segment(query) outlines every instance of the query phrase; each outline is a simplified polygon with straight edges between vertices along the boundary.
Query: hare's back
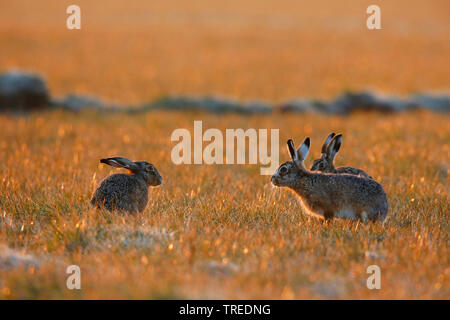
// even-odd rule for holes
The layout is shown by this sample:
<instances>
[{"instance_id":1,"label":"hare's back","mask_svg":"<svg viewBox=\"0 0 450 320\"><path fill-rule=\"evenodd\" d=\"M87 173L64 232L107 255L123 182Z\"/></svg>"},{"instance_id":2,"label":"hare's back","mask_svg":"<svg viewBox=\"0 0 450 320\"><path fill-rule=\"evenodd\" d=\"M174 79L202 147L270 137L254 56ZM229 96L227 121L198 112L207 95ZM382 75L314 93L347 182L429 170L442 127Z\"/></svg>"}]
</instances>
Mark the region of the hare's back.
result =
<instances>
[{"instance_id":1,"label":"hare's back","mask_svg":"<svg viewBox=\"0 0 450 320\"><path fill-rule=\"evenodd\" d=\"M339 174L344 174L359 175L363 177L369 178L372 179L367 173L360 169L352 167L340 167L336 169L336 173Z\"/></svg>"},{"instance_id":2,"label":"hare's back","mask_svg":"<svg viewBox=\"0 0 450 320\"><path fill-rule=\"evenodd\" d=\"M385 196L383 188L379 183L371 179L357 175L344 173L342 174L323 174L317 177L321 180L316 186L336 199L345 199L353 202L358 201L366 202L371 199L372 200Z\"/></svg>"},{"instance_id":3,"label":"hare's back","mask_svg":"<svg viewBox=\"0 0 450 320\"><path fill-rule=\"evenodd\" d=\"M108 191L131 191L135 189L140 185L135 176L126 174L114 174L104 179L101 184L99 188L108 193Z\"/></svg>"}]
</instances>

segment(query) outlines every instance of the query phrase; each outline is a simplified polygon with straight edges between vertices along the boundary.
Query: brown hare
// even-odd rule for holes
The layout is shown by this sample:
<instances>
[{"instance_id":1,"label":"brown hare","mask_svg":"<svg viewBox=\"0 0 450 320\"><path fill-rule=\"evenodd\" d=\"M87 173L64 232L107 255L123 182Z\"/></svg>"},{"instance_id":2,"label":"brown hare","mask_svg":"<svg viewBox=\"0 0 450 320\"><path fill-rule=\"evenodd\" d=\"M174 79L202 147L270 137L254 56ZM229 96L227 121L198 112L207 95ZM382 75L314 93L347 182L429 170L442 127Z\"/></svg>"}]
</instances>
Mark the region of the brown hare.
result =
<instances>
[{"instance_id":1,"label":"brown hare","mask_svg":"<svg viewBox=\"0 0 450 320\"><path fill-rule=\"evenodd\" d=\"M301 202L307 213L327 220L333 218L339 218L360 219L365 222L369 220L374 221L378 220L383 221L388 213L388 206L387 197L381 185L374 180L360 176L347 174L333 174L329 173L313 172L306 169L303 162L309 152L310 144L310 139L306 138L302 145L296 151L292 140L288 140L288 147L292 160L282 164L271 178L272 184L278 187L287 187L296 193L300 197Z\"/></svg>"},{"instance_id":2,"label":"brown hare","mask_svg":"<svg viewBox=\"0 0 450 320\"><path fill-rule=\"evenodd\" d=\"M94 193L91 200L91 204L99 208L105 208L109 211L117 210L131 213L136 212L142 212L146 207L148 200L148 186L159 186L162 182L162 177L153 165L145 161L134 162L122 157L114 157L99 160L100 162L115 167L128 169L131 174L114 174L104 179L98 188Z\"/></svg>"},{"instance_id":3,"label":"brown hare","mask_svg":"<svg viewBox=\"0 0 450 320\"><path fill-rule=\"evenodd\" d=\"M367 173L360 169L348 166L335 168L334 163L334 159L337 154L338 153L342 143L342 134L335 135L334 133L331 133L326 139L322 147L321 154L322 152L321 158L314 160L313 164L311 168L312 171L318 171L322 172L340 174L345 173L349 174L358 175L372 179Z\"/></svg>"}]
</instances>

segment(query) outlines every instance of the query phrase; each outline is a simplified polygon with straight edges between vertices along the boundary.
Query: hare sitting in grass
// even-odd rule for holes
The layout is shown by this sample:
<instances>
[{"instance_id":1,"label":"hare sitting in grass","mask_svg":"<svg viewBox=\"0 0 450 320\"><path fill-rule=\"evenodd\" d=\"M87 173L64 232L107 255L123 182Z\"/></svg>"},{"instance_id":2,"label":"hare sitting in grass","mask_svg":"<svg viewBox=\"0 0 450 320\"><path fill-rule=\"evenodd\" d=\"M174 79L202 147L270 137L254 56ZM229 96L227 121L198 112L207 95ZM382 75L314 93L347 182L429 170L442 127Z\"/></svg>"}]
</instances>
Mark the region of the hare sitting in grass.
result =
<instances>
[{"instance_id":1,"label":"hare sitting in grass","mask_svg":"<svg viewBox=\"0 0 450 320\"><path fill-rule=\"evenodd\" d=\"M303 162L309 152L310 144L310 140L308 137L296 151L292 140L288 140L288 146L291 157L293 161L289 161L282 164L271 178L272 184L278 187L287 187L296 193L300 198L303 206L308 213L326 220L336 217L339 218L360 219L365 222L368 220L374 221L379 220L383 221L388 213L388 206L387 197L381 185L374 180L355 175L313 172L306 169Z\"/></svg>"},{"instance_id":2,"label":"hare sitting in grass","mask_svg":"<svg viewBox=\"0 0 450 320\"><path fill-rule=\"evenodd\" d=\"M114 167L125 168L129 170L131 174L114 174L104 179L93 195L91 200L91 204L99 208L103 207L110 211L115 210L129 212L142 212L146 207L148 200L148 186L159 186L162 182L162 177L153 165L145 161L133 162L125 158L119 157L100 159L100 162Z\"/></svg>"},{"instance_id":3,"label":"hare sitting in grass","mask_svg":"<svg viewBox=\"0 0 450 320\"><path fill-rule=\"evenodd\" d=\"M348 167L341 167L335 168L334 163L334 159L337 154L338 153L342 143L342 134L335 135L334 133L331 133L326 139L322 147L321 154L322 152L321 158L314 160L311 170L329 173L333 173L340 174L345 173L355 175L359 175L368 178L373 179L369 175L362 170L357 168L346 166Z\"/></svg>"}]
</instances>

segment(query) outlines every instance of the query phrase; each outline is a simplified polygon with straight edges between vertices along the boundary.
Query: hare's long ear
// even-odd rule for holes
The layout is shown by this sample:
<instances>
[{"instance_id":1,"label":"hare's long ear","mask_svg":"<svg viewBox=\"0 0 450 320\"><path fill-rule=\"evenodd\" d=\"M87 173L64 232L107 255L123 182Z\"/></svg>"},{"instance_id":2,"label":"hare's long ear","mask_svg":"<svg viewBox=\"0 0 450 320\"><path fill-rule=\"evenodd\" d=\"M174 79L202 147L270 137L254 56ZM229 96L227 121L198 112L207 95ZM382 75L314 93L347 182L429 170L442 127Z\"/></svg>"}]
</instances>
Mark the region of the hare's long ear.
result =
<instances>
[{"instance_id":1,"label":"hare's long ear","mask_svg":"<svg viewBox=\"0 0 450 320\"><path fill-rule=\"evenodd\" d=\"M335 133L330 133L324 142L322 146L321 152L322 154L326 154L327 148L332 139L335 137Z\"/></svg>"},{"instance_id":2,"label":"hare's long ear","mask_svg":"<svg viewBox=\"0 0 450 320\"><path fill-rule=\"evenodd\" d=\"M290 139L287 141L288 149L289 151L294 164L298 169L303 169L304 167L299 157L298 150L295 149L292 139Z\"/></svg>"},{"instance_id":3,"label":"hare's long ear","mask_svg":"<svg viewBox=\"0 0 450 320\"><path fill-rule=\"evenodd\" d=\"M333 162L336 155L339 151L342 143L342 134L338 134L332 139L327 148L326 153L327 157Z\"/></svg>"},{"instance_id":4,"label":"hare's long ear","mask_svg":"<svg viewBox=\"0 0 450 320\"><path fill-rule=\"evenodd\" d=\"M298 158L297 153L295 149L294 144L292 139L287 140L288 150L293 161L295 162Z\"/></svg>"},{"instance_id":5,"label":"hare's long ear","mask_svg":"<svg viewBox=\"0 0 450 320\"><path fill-rule=\"evenodd\" d=\"M103 163L107 164L111 166L121 168L125 168L131 170L136 170L138 169L137 165L133 162L125 158L121 157L111 157L113 158L109 158L101 159L100 162Z\"/></svg>"},{"instance_id":6,"label":"hare's long ear","mask_svg":"<svg viewBox=\"0 0 450 320\"><path fill-rule=\"evenodd\" d=\"M304 160L307 156L309 152L310 146L310 139L311 138L307 137L299 148L298 147L297 154L300 162L303 162Z\"/></svg>"}]
</instances>

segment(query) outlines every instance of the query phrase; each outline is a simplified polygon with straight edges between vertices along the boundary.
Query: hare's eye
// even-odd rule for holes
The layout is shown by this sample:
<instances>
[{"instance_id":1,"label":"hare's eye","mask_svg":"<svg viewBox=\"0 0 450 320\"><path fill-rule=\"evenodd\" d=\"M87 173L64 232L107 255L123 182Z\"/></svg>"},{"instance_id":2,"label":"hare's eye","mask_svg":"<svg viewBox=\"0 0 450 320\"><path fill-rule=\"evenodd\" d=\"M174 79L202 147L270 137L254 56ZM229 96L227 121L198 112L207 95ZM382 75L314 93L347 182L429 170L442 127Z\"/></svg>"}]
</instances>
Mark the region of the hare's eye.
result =
<instances>
[{"instance_id":1,"label":"hare's eye","mask_svg":"<svg viewBox=\"0 0 450 320\"><path fill-rule=\"evenodd\" d=\"M287 168L283 166L283 167L280 168L280 173L283 175L287 173L288 171L288 169Z\"/></svg>"}]
</instances>

